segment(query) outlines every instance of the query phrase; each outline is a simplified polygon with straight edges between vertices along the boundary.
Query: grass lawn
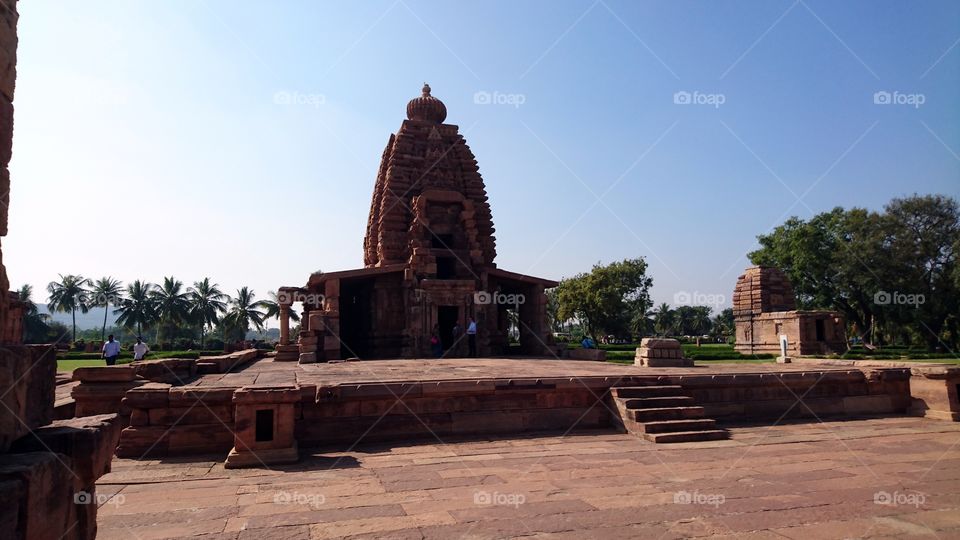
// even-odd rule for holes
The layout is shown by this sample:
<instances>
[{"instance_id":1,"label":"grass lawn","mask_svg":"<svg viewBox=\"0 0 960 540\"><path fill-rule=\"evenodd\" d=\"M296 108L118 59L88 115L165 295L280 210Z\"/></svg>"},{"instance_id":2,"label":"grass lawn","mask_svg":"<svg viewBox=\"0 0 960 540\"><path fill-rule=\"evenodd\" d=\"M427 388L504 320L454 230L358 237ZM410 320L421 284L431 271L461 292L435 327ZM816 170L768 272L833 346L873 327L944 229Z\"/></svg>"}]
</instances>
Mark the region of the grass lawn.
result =
<instances>
[{"instance_id":1,"label":"grass lawn","mask_svg":"<svg viewBox=\"0 0 960 540\"><path fill-rule=\"evenodd\" d=\"M72 372L74 369L82 367L102 367L107 365L103 359L96 360L92 359L78 360L66 360L58 359L57 364L57 372ZM121 359L118 363L122 364L127 363L130 361Z\"/></svg>"}]
</instances>

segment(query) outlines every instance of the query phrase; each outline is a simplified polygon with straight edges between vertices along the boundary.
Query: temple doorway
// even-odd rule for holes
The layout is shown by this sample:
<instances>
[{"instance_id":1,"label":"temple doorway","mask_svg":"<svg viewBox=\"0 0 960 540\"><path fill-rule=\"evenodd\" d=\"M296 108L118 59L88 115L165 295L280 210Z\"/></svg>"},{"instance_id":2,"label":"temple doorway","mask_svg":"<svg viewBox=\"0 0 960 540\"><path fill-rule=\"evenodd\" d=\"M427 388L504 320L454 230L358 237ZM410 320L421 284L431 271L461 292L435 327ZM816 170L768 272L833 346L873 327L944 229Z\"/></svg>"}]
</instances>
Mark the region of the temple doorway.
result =
<instances>
[{"instance_id":1,"label":"temple doorway","mask_svg":"<svg viewBox=\"0 0 960 540\"><path fill-rule=\"evenodd\" d=\"M438 306L438 310L437 315L441 342L443 350L446 351L455 344L455 338L453 334L453 329L459 319L459 306ZM461 334L466 330L461 328Z\"/></svg>"},{"instance_id":2,"label":"temple doorway","mask_svg":"<svg viewBox=\"0 0 960 540\"><path fill-rule=\"evenodd\" d=\"M372 314L376 311L372 301L373 291L373 280L369 279L342 281L340 295L341 349L341 358L357 357L362 358L368 358L370 354L370 336L372 324Z\"/></svg>"}]
</instances>

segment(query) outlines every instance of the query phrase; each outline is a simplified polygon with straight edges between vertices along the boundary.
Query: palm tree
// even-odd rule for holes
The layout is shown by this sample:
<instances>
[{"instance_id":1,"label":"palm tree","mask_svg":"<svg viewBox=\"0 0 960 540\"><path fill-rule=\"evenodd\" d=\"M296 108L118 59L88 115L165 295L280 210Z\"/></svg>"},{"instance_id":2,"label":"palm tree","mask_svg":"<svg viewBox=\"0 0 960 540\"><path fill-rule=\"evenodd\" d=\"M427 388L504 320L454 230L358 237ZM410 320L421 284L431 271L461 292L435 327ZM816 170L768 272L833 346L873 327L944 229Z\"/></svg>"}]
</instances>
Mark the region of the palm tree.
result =
<instances>
[{"instance_id":1,"label":"palm tree","mask_svg":"<svg viewBox=\"0 0 960 540\"><path fill-rule=\"evenodd\" d=\"M113 313L118 314L117 323L126 328L136 327L137 335L141 335L143 326L148 326L154 323L156 319L151 293L155 285L137 280L126 287L126 297Z\"/></svg>"},{"instance_id":2,"label":"palm tree","mask_svg":"<svg viewBox=\"0 0 960 540\"><path fill-rule=\"evenodd\" d=\"M193 287L188 288L189 297L191 305L190 309L193 319L199 322L201 343L200 348L204 349L205 339L205 331L208 326L212 328L219 320L219 315L226 311L226 304L224 300L229 298L218 287L216 283L211 283L209 278L205 278L201 281L194 282Z\"/></svg>"},{"instance_id":3,"label":"palm tree","mask_svg":"<svg viewBox=\"0 0 960 540\"><path fill-rule=\"evenodd\" d=\"M191 318L190 307L190 295L183 290L183 283L172 276L164 278L163 286L156 287L150 292L150 297L154 304L156 315L160 325L160 329L169 331L184 323L189 322ZM161 342L159 334L157 340Z\"/></svg>"},{"instance_id":4,"label":"palm tree","mask_svg":"<svg viewBox=\"0 0 960 540\"><path fill-rule=\"evenodd\" d=\"M707 306L694 306L690 319L690 327L698 337L708 332L710 328L711 324L710 314L711 308Z\"/></svg>"},{"instance_id":5,"label":"palm tree","mask_svg":"<svg viewBox=\"0 0 960 540\"><path fill-rule=\"evenodd\" d=\"M662 336L666 336L674 325L674 314L667 303L661 303L653 314L654 316L654 328L658 335Z\"/></svg>"},{"instance_id":6,"label":"palm tree","mask_svg":"<svg viewBox=\"0 0 960 540\"><path fill-rule=\"evenodd\" d=\"M119 305L122 301L122 282L111 277L103 277L93 283L91 306L104 306L104 316L101 337L101 341L105 340L105 333L109 308L111 305Z\"/></svg>"},{"instance_id":7,"label":"palm tree","mask_svg":"<svg viewBox=\"0 0 960 540\"><path fill-rule=\"evenodd\" d=\"M32 301L32 286L25 283L17 292L17 299L24 306L23 318L24 341L28 343L35 343L40 342L45 338L49 328L47 321L50 317L49 315L41 314L37 305Z\"/></svg>"},{"instance_id":8,"label":"palm tree","mask_svg":"<svg viewBox=\"0 0 960 540\"><path fill-rule=\"evenodd\" d=\"M225 329L232 329L242 333L244 339L249 330L251 323L258 331L263 329L263 325L265 314L257 308L260 307L260 303L255 301L255 293L247 287L243 287L237 291L236 298L230 298L230 308L223 320Z\"/></svg>"},{"instance_id":9,"label":"palm tree","mask_svg":"<svg viewBox=\"0 0 960 540\"><path fill-rule=\"evenodd\" d=\"M61 275L59 282L55 281L49 283L47 289L50 295L48 305L48 309L51 313L56 312L71 313L72 319L72 340L76 341L76 329L75 314L78 309L83 313L87 313L89 309L89 292L86 288L91 283L88 279L78 275Z\"/></svg>"},{"instance_id":10,"label":"palm tree","mask_svg":"<svg viewBox=\"0 0 960 540\"><path fill-rule=\"evenodd\" d=\"M277 293L269 290L268 295L270 299L257 302L258 306L264 309L264 319L279 319L280 315L280 305ZM289 312L289 319L295 322L299 322L300 317L294 310L290 309Z\"/></svg>"}]
</instances>

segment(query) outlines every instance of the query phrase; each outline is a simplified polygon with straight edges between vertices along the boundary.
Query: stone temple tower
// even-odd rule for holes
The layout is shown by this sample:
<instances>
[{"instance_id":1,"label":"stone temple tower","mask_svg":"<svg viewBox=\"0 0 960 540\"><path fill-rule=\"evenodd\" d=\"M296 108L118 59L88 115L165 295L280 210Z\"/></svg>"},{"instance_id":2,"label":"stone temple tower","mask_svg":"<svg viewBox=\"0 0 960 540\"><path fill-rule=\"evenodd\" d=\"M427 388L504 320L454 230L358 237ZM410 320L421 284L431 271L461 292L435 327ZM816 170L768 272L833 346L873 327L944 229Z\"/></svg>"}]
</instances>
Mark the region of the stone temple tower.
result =
<instances>
[{"instance_id":1,"label":"stone temple tower","mask_svg":"<svg viewBox=\"0 0 960 540\"><path fill-rule=\"evenodd\" d=\"M298 360L303 363L353 357L366 358L423 357L431 355L431 343L437 337L446 356L463 356L468 348L463 339L471 318L477 322L476 347L478 355L545 355L553 338L546 322L546 288L557 286L557 282L498 269L495 263L496 247L491 210L476 159L455 124L446 124L447 108L424 84L421 95L409 101L400 129L388 139L376 178L363 245L364 269L312 274L304 287L280 287L281 341L276 360ZM289 337L289 311L295 302L303 303L305 324L294 346Z\"/></svg>"},{"instance_id":2,"label":"stone temple tower","mask_svg":"<svg viewBox=\"0 0 960 540\"><path fill-rule=\"evenodd\" d=\"M469 273L467 268L455 268L464 265L477 268L492 265L496 254L493 222L485 188L475 157L455 125L444 124L447 113L444 103L432 96L430 86L425 84L421 95L407 104L407 117L396 134L391 135L383 153L373 194L364 246L364 263L367 268L408 263L419 273L430 275L450 271L458 275ZM464 256L451 258L452 268L446 267L427 251L433 248L445 248L461 252Z\"/></svg>"}]
</instances>

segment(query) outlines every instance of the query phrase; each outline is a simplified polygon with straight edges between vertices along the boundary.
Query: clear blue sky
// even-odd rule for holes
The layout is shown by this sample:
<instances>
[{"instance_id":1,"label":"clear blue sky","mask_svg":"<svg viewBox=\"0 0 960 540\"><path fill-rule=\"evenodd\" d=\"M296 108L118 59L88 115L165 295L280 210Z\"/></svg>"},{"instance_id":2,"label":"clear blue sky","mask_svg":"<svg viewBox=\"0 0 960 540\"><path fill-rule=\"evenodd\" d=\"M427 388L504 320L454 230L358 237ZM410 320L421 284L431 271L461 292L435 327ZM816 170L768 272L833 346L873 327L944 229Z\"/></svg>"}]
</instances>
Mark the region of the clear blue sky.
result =
<instances>
[{"instance_id":1,"label":"clear blue sky","mask_svg":"<svg viewBox=\"0 0 960 540\"><path fill-rule=\"evenodd\" d=\"M156 1L21 2L10 230L3 249L12 287L31 282L44 301L46 283L64 273L158 281L170 273L188 283L208 275L230 291L248 284L261 296L278 286L303 284L311 271L361 267L362 241L377 166L384 144L405 117L405 106L427 80L475 152L491 199L501 268L553 278L573 275L595 264L644 255L650 263L655 300L671 302L678 291L729 296L756 238L791 215L806 217L839 205L878 209L891 198L916 192L960 195L960 8L956 2L643 1L427 2L413 0L348 2ZM922 106L874 104L877 91L922 96ZM721 106L673 103L679 91L722 98ZM478 91L523 104L476 104ZM300 103L276 103L278 93Z\"/></svg>"}]
</instances>

